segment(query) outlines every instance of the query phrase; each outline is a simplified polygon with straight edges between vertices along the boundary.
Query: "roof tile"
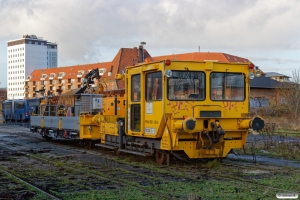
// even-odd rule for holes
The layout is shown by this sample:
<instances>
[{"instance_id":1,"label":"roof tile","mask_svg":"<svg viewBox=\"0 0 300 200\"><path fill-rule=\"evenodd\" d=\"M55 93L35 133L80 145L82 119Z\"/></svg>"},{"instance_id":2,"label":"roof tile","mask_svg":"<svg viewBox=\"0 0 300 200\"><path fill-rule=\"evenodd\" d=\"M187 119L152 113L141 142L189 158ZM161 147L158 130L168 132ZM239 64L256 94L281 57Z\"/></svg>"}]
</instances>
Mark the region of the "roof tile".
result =
<instances>
[{"instance_id":1,"label":"roof tile","mask_svg":"<svg viewBox=\"0 0 300 200\"><path fill-rule=\"evenodd\" d=\"M78 65L61 67L58 68L42 69L35 70L30 74L32 78L28 81L40 81L42 74L47 74L45 80L49 80L50 74L55 72L56 76L52 80L58 80L58 74L61 72L65 72L63 79L68 79L77 78L77 75L80 70L84 70L84 74L81 76L83 77L91 70L97 68L105 68L106 70L102 77L104 77L108 80L115 80L115 75L124 71L126 67L134 65L138 63L139 57L138 53L139 49L137 48L121 48L111 62L107 62L87 64ZM146 49L143 49L144 55L144 59L149 59L152 61L156 61L168 59L173 60L187 60L196 61L213 60L217 60L221 62L235 62L246 63L250 61L244 58L235 56L228 54L217 52L194 52L190 53L174 54L161 56L151 57L151 56ZM125 86L124 80L118 80L117 83L119 89L123 89Z\"/></svg>"},{"instance_id":2,"label":"roof tile","mask_svg":"<svg viewBox=\"0 0 300 200\"><path fill-rule=\"evenodd\" d=\"M213 60L217 60L220 62L234 62L245 63L249 62L249 60L245 58L234 56L232 55L219 52L194 52L190 53L176 54L160 56L153 57L153 60L157 61L162 60L168 59L173 60L187 60L196 61Z\"/></svg>"}]
</instances>

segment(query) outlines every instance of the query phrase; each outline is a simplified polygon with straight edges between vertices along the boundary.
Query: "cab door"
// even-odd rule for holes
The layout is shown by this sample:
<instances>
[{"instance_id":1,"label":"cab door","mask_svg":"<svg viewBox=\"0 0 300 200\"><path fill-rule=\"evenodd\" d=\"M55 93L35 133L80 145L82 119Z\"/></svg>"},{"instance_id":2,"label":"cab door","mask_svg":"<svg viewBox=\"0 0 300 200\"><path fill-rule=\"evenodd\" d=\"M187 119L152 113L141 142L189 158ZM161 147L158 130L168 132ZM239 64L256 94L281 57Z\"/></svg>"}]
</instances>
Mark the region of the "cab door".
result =
<instances>
[{"instance_id":1,"label":"cab door","mask_svg":"<svg viewBox=\"0 0 300 200\"><path fill-rule=\"evenodd\" d=\"M142 131L141 123L142 119L141 112L141 100L142 94L140 93L144 92L141 89L141 74L129 74L128 79L128 100L127 121L127 133L130 135L141 135L141 129Z\"/></svg>"},{"instance_id":2,"label":"cab door","mask_svg":"<svg viewBox=\"0 0 300 200\"><path fill-rule=\"evenodd\" d=\"M162 94L163 94L162 71L153 71L151 72L147 72L145 75L145 106L143 112L145 116L144 132L144 136L153 138L160 137L162 133L162 124L164 110L163 109L163 98Z\"/></svg>"},{"instance_id":3,"label":"cab door","mask_svg":"<svg viewBox=\"0 0 300 200\"><path fill-rule=\"evenodd\" d=\"M161 71L139 71L135 69L132 69L127 77L127 92L128 96L127 119L127 134L130 135L146 137L156 138L158 133L160 129L161 121L163 117L162 94L163 94L162 73Z\"/></svg>"}]
</instances>

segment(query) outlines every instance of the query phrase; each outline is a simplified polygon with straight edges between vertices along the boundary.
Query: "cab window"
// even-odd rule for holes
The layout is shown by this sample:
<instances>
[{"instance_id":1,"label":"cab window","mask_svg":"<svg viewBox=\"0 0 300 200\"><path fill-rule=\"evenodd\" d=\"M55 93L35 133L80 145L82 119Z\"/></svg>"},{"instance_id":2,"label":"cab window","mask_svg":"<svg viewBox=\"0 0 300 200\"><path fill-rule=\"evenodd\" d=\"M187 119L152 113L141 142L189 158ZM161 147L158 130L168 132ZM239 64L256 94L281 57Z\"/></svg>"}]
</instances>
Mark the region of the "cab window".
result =
<instances>
[{"instance_id":1,"label":"cab window","mask_svg":"<svg viewBox=\"0 0 300 200\"><path fill-rule=\"evenodd\" d=\"M239 73L223 73L217 72L219 73L211 73L210 78L210 96L211 100L222 100L220 101L229 100L241 101L245 100L245 78L243 74Z\"/></svg>"},{"instance_id":2,"label":"cab window","mask_svg":"<svg viewBox=\"0 0 300 200\"><path fill-rule=\"evenodd\" d=\"M149 101L158 101L162 99L162 72L156 72L154 73L148 73L146 76L146 81L147 79L146 86L146 100Z\"/></svg>"},{"instance_id":3,"label":"cab window","mask_svg":"<svg viewBox=\"0 0 300 200\"><path fill-rule=\"evenodd\" d=\"M134 101L139 102L140 100L140 74L136 75L133 75L131 78L131 101Z\"/></svg>"},{"instance_id":4,"label":"cab window","mask_svg":"<svg viewBox=\"0 0 300 200\"><path fill-rule=\"evenodd\" d=\"M168 85L168 99L176 101L181 100L188 100L192 101L203 100L205 99L205 73L198 71L172 71L172 77L168 78L167 87Z\"/></svg>"}]
</instances>

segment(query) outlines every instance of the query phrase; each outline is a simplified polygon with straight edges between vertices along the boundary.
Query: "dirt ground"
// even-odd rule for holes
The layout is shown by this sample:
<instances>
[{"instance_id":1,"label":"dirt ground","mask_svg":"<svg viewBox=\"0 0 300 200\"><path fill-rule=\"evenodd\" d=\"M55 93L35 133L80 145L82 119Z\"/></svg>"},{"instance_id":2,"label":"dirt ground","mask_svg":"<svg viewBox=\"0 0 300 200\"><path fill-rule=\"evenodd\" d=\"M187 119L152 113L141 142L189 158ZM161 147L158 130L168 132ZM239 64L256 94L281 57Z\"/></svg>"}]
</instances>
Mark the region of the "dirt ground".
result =
<instances>
[{"instance_id":1,"label":"dirt ground","mask_svg":"<svg viewBox=\"0 0 300 200\"><path fill-rule=\"evenodd\" d=\"M213 198L230 199L234 198L243 199L250 196L256 199L273 199L278 191L286 190L286 186L274 185L274 176L289 183L289 191L300 191L297 182L299 178L299 168L289 169L275 166L271 168L248 161L241 165L241 159L224 160L224 164L207 161L184 163L177 161L172 161L171 166L156 165L154 158L144 158L137 156L126 155L116 156L113 151L99 149L88 150L79 146L77 141L47 141L37 133L33 133L23 126L4 124L0 124L0 199L129 199L209 199ZM248 194L250 190L257 192ZM274 191L268 190L271 186Z\"/></svg>"}]
</instances>

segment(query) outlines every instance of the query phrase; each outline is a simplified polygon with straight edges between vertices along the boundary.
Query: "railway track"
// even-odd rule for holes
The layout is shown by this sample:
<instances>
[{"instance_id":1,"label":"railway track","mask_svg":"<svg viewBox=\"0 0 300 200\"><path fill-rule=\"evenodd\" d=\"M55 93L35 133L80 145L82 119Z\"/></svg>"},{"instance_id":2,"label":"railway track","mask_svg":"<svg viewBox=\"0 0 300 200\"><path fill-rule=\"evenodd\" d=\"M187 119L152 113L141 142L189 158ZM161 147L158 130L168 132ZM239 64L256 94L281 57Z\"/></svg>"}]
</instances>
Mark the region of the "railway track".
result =
<instances>
[{"instance_id":1,"label":"railway track","mask_svg":"<svg viewBox=\"0 0 300 200\"><path fill-rule=\"evenodd\" d=\"M7 175L12 177L14 179L19 181L24 184L30 186L28 187L32 187L35 190L45 195L45 196L55 200L57 200L61 199L53 195L48 192L37 187L25 180L24 180L21 178L14 175L8 171L1 168L0 167L0 172L1 172Z\"/></svg>"},{"instance_id":2,"label":"railway track","mask_svg":"<svg viewBox=\"0 0 300 200\"><path fill-rule=\"evenodd\" d=\"M299 170L291 169L285 169L283 172L282 169L269 167L268 169L267 166L262 167L252 166L235 165L229 164L223 164L223 169L225 165L225 169L222 170L222 175L220 172L216 171L214 176L217 177L221 177L222 179L245 183L254 185L258 187L264 187L266 192L266 190L272 190L275 192L280 192L291 193L300 192L299 187L299 183L297 183L297 179L294 183L290 182L289 181L289 186L288 190L283 184L282 187L276 187L266 183L262 183L259 181L265 177L269 177L279 175L283 175L284 172L288 172L289 177L290 176L294 175L299 174Z\"/></svg>"},{"instance_id":3,"label":"railway track","mask_svg":"<svg viewBox=\"0 0 300 200\"><path fill-rule=\"evenodd\" d=\"M280 166L277 171L260 165L244 165L246 162L228 163L222 163L221 170L213 169L209 170L197 163L189 163L173 162L170 167L164 166L145 165L142 163L127 166L122 160L114 161L118 157L110 155L113 153L105 153L97 149L88 150L78 147L77 143L62 144L58 141L42 142L44 140L38 135L31 135L35 133L23 135L31 138L40 138L36 141L39 142L38 146L42 148L42 144L48 144L52 146L52 150L43 148L37 149L28 149L28 147L20 146L16 143L9 147L4 143L0 144L0 148L9 149L20 154L26 152L24 156L39 163L39 165L47 165L52 166L51 170L54 171L62 170L62 175L72 179L71 173L76 177L88 176L88 179L81 178L81 182L106 185L113 184L107 187L120 189L126 186L155 198L164 199L177 198L176 194L168 193L159 189L160 186L168 187L169 183L176 182L186 184L201 184L205 181L218 181L219 187L223 188L222 184L229 183L232 185L238 185L233 190L240 191L240 185L243 185L243 192L245 187L258 192L268 195L267 198L275 198L274 194L277 192L285 192L287 193L296 192L299 184L295 182L294 184L289 183L291 189L280 186L276 186L259 182L265 175L264 173L254 176L245 176L244 171L253 171L257 170L264 171L268 171L267 176L270 177L278 172L280 174ZM22 177L8 170L6 170L10 173L32 184L32 185L53 195L64 192L64 191L51 188L44 188L34 184L23 176L27 174L21 170ZM57 148L64 149L67 154L58 156L48 152ZM91 163L85 162L88 156L95 156L93 158L102 161ZM299 169L289 169L289 174L299 174ZM83 188L87 191L98 189L97 187ZM19 136L17 132L8 134L12 137ZM61 162L69 162L70 167L61 164ZM77 183L74 183L75 186L81 186ZM99 183L94 183L96 178ZM68 153L72 150L73 154ZM46 152L41 154L39 152ZM79 159L81 163L78 164ZM55 198L62 198L60 196Z\"/></svg>"},{"instance_id":4,"label":"railway track","mask_svg":"<svg viewBox=\"0 0 300 200\"><path fill-rule=\"evenodd\" d=\"M260 165L248 163L246 166L244 161L239 164L225 163L223 162L216 165L215 168L209 169L200 167L195 163L185 164L185 170L180 173L184 174L187 177L196 177L196 179L200 179L200 181L203 176L205 179L220 180L227 182L233 182L237 187L237 191L239 185L243 184L247 184L251 188L259 188L260 191L265 194L269 192L274 192L274 194L279 192L288 193L300 193L299 186L300 178L295 180L294 179L294 183L289 182L288 187L284 184L278 184L282 187L277 187L267 183L262 183L260 180L278 175L288 176L292 179L293 175L299 175L300 169L296 168L285 168L277 166L265 165ZM171 171L176 171L178 167L174 167L170 166L168 170Z\"/></svg>"},{"instance_id":5,"label":"railway track","mask_svg":"<svg viewBox=\"0 0 300 200\"><path fill-rule=\"evenodd\" d=\"M155 183L164 184L165 179L161 178L154 178L151 176L143 174L133 173L131 171L115 167L111 165L109 167L100 165L92 167L91 165L83 165L81 169L78 166L74 167L67 165L63 165L63 172L60 176L66 176L66 178L75 180L71 184L79 186L77 187L72 187L76 190L80 187L81 183L77 183L74 177L80 177L80 182L89 183L89 186L83 189L87 191L91 190L104 189L117 189L122 188L126 185L133 189L146 193L151 196L155 196L161 199L170 199L170 196L143 188L143 185L150 185L154 182ZM63 191L54 187L49 186L54 182L58 182L62 181L59 175L50 177L46 176L43 178L39 178L38 181L41 182L51 179L51 181L46 184L46 187L32 180L33 177L27 175L31 173L35 173L34 171L29 169L20 171L16 166L21 164L19 162L9 166L14 169L15 172L9 170L2 166L0 169L4 172L9 174L21 181L32 186L36 189L50 196L51 195L55 198L59 199L61 197L54 195ZM58 162L50 159L40 157L30 153L25 154L21 151L6 146L0 145L0 148L8 150L18 154L19 156L23 154L26 158L31 160L30 163L35 163L37 162L39 166L43 166L49 170L56 171L60 170L60 167L57 168ZM39 171L36 175L43 175L43 173ZM96 183L94 188L91 183ZM25 161L22 158L21 161ZM87 177L86 179L83 177ZM69 192L73 190L67 191ZM57 177L59 178L52 178Z\"/></svg>"}]
</instances>

